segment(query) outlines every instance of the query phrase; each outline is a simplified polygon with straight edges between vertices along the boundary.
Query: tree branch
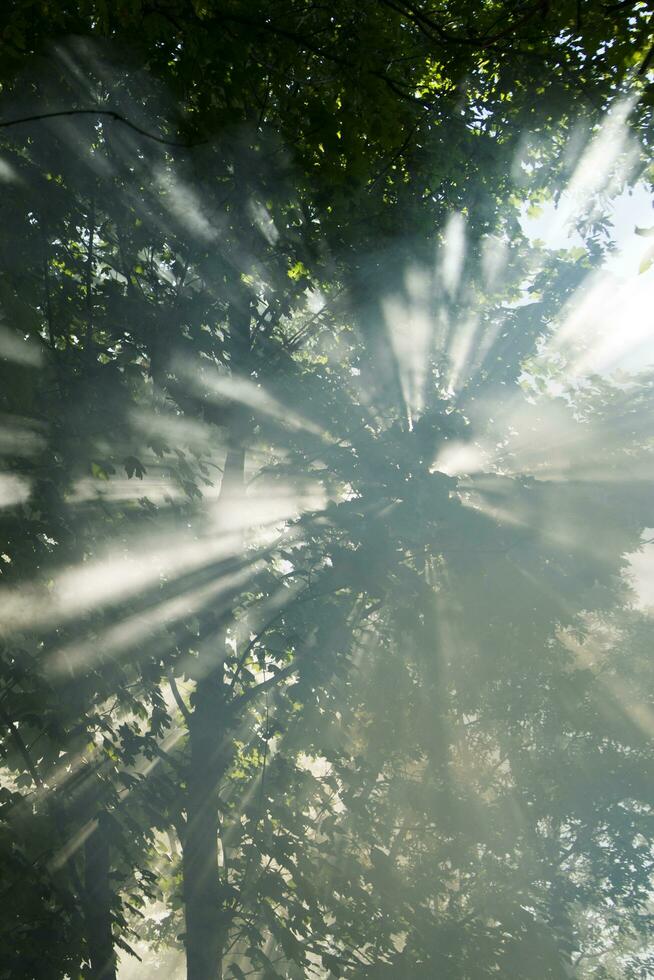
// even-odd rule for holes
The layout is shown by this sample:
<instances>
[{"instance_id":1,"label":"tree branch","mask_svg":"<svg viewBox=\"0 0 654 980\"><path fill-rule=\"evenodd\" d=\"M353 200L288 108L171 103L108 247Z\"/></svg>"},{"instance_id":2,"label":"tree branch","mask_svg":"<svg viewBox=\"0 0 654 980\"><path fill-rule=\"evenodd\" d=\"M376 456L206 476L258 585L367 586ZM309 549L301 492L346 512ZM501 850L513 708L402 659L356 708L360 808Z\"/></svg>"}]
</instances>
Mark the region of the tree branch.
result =
<instances>
[{"instance_id":1,"label":"tree branch","mask_svg":"<svg viewBox=\"0 0 654 980\"><path fill-rule=\"evenodd\" d=\"M182 697L173 674L172 669L168 673L168 679L172 694L179 709L187 725L187 727L190 726L191 714Z\"/></svg>"},{"instance_id":2,"label":"tree branch","mask_svg":"<svg viewBox=\"0 0 654 980\"><path fill-rule=\"evenodd\" d=\"M84 109L76 109L58 110L5 120L0 120L0 129L12 127L20 124L67 116L85 115L104 116L122 124L140 135L163 145L188 149L198 145L204 145L209 141L203 140L188 142L184 142L168 139L147 131L143 129L133 122L114 110L105 110L98 108L88 108Z\"/></svg>"},{"instance_id":3,"label":"tree branch","mask_svg":"<svg viewBox=\"0 0 654 980\"><path fill-rule=\"evenodd\" d=\"M16 724L6 713L3 707L0 704L0 719L8 730L20 754L23 758L27 768L34 782L40 789L44 789L44 783L37 771L28 749Z\"/></svg>"},{"instance_id":4,"label":"tree branch","mask_svg":"<svg viewBox=\"0 0 654 980\"><path fill-rule=\"evenodd\" d=\"M240 707L248 703L260 694L268 690L286 678L299 670L299 665L295 662L287 667L279 671L267 680L262 682L255 687L249 689L232 702L232 707Z\"/></svg>"}]
</instances>

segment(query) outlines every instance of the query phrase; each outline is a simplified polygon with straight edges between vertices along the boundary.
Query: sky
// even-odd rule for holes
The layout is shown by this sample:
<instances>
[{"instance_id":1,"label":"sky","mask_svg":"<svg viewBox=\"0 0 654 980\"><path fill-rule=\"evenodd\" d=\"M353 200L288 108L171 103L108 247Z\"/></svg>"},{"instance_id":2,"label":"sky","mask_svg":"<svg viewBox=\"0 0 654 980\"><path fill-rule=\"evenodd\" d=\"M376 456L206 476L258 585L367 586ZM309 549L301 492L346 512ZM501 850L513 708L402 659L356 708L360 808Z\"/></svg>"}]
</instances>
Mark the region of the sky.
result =
<instances>
[{"instance_id":1,"label":"sky","mask_svg":"<svg viewBox=\"0 0 654 980\"><path fill-rule=\"evenodd\" d=\"M612 224L611 236L615 247L579 297L568 315L584 322L575 322L575 333L589 331L589 357L584 366L600 374L609 375L619 370L636 373L654 364L654 260L647 270L640 271L649 254L654 258L654 237L642 237L634 229L654 229L654 199L644 184L639 183L631 191L625 190L614 199L609 212ZM565 192L558 207L552 201L541 207L539 216L528 217L526 206L522 218L523 231L533 240L539 239L550 249L571 248L585 244L575 230L571 232L567 222L571 209L568 196Z\"/></svg>"},{"instance_id":2,"label":"sky","mask_svg":"<svg viewBox=\"0 0 654 980\"><path fill-rule=\"evenodd\" d=\"M613 374L617 369L635 374L654 363L654 262L644 271L639 271L649 251L654 251L654 238L637 235L635 229L654 229L654 199L644 184L639 183L631 191L625 190L613 200L610 213L615 250L608 257L590 287L588 296L572 315L581 316L592 335L590 349L600 373ZM522 219L523 230L533 240L540 239L551 250L583 245L580 235L566 227L567 202L565 193L558 208L552 201L543 206L537 216L528 216L525 209ZM628 573L636 592L636 606L654 611L654 539L654 529L645 529L643 549L630 557L630 568Z\"/></svg>"}]
</instances>

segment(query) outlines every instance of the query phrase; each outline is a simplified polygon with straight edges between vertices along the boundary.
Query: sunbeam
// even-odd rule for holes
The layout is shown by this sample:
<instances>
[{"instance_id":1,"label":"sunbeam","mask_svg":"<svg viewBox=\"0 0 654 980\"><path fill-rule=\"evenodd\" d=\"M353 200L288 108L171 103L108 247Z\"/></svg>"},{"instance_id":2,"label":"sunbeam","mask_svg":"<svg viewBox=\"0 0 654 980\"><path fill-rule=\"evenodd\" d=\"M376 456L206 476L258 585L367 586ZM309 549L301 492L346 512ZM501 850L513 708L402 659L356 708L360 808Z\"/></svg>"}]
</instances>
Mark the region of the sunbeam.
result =
<instances>
[{"instance_id":1,"label":"sunbeam","mask_svg":"<svg viewBox=\"0 0 654 980\"><path fill-rule=\"evenodd\" d=\"M1 976L116 980L405 977L634 979L654 974L649 918L654 890L652 835L652 677L654 413L651 12L647 3L584 5L383 1L361 5L268 3L264 13L245 3L86 4L74 12L16 0L6 18L0 90L0 755Z\"/></svg>"}]
</instances>

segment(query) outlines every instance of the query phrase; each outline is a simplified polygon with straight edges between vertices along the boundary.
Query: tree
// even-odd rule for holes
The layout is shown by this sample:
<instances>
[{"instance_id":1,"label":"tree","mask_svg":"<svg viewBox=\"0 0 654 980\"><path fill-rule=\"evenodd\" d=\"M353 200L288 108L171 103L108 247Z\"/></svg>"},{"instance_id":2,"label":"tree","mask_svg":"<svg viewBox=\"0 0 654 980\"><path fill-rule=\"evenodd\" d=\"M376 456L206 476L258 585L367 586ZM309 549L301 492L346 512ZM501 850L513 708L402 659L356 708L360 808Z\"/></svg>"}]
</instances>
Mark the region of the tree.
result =
<instances>
[{"instance_id":1,"label":"tree","mask_svg":"<svg viewBox=\"0 0 654 980\"><path fill-rule=\"evenodd\" d=\"M560 684L566 661L561 632L613 601L620 561L648 521L648 504L630 491L625 524L614 496L498 472L467 482L430 470L449 445L484 437L483 403L514 387L548 331L548 315L588 269L589 260L560 257L548 267L528 248L516 225L519 200L555 188L567 166L562 144L579 120L569 107L582 97L590 126L647 58L647 9L637 5L612 45L602 45L622 11L607 7L590 25L574 5L487 8L472 26L460 6L380 4L360 12L343 3L330 12L311 4L199 6L181 3L109 10L100 4L72 11L42 7L36 19L19 3L10 13L5 37L14 49L39 50L51 72L30 61L20 83L33 102L19 107L16 52L5 77L6 172L15 192L2 208L9 233L1 296L8 319L7 409L14 413L9 470L31 486L29 498L8 514L8 614L5 730L11 768L50 788L52 767L97 744L80 768L82 789L60 815L53 791L33 805L36 822L69 843L95 827L58 888L54 916L75 940L58 945L52 976L90 960L91 976L104 971L112 932L125 943L124 890L149 891L148 845L173 825L181 841L189 977L214 977L231 947L230 969L273 974L267 935L284 961L306 970L317 955L335 972L369 965L429 972L445 955L455 975L468 975L469 957L452 961L445 928L433 920L447 890L462 892L451 929L473 924L487 951L483 969L506 968L522 937L543 944L542 931L527 919L500 942L479 911L497 883L492 841L461 831L462 861L484 863L480 899L454 860L436 895L410 875L403 901L416 917L401 952L386 897L395 887L391 862L405 840L415 869L428 849L401 819L388 854L367 844L395 807L373 790L381 773L397 794L397 768L431 769L425 797L414 804L425 827L431 813L465 809L465 795L448 784L449 723L479 728L477 747L499 772L487 793L505 794L514 775L499 727L508 703L518 732L536 703L547 719L516 740L518 757L556 726L538 686ZM465 608L465 633L457 643L486 680L473 683L455 657L447 669L465 674L448 688L433 652L433 586L445 569L452 582L438 599ZM493 293L480 273L489 232L510 238L513 272ZM578 530L564 548L539 533L539 524L554 507ZM535 267L550 295L524 308L506 308ZM362 692L347 667L369 631L377 635ZM613 532L600 556L587 556L581 542L609 525ZM148 71L116 69L115 50L127 45ZM510 529L499 515L503 504L525 515L526 529ZM646 153L648 109L641 104L632 125ZM273 506L246 494L245 480L278 495ZM301 842L321 806L330 814L310 844ZM469 349L450 324L471 311ZM334 772L308 772L305 755L330 759ZM29 743L43 738L29 700L48 724L35 761ZM554 650L539 675L524 656ZM443 274L432 274L433 250L444 239ZM307 289L323 293L321 313L307 311ZM45 41L71 33L78 36L48 55ZM33 894L53 883L37 862ZM458 255L462 218L467 217L468 257ZM399 751L371 762L393 734ZM547 141L523 142L524 128L546 133ZM560 910L554 886L537 900ZM535 976L560 955L544 949ZM440 316L440 340L421 327ZM545 76L551 97L533 102ZM437 846L455 839L436 825ZM404 692L392 712L391 683ZM362 748L353 755L339 729Z\"/></svg>"}]
</instances>

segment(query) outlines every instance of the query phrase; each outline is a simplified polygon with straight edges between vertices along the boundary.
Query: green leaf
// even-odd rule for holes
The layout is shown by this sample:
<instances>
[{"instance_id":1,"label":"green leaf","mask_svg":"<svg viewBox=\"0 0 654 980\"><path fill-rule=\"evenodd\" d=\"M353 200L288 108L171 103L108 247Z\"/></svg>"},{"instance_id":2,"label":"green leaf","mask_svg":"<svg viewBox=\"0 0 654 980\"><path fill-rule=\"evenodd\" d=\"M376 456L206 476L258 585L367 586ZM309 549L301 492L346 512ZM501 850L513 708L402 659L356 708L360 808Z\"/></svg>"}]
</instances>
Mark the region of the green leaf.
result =
<instances>
[{"instance_id":1,"label":"green leaf","mask_svg":"<svg viewBox=\"0 0 654 980\"><path fill-rule=\"evenodd\" d=\"M145 468L136 456L128 456L124 463L125 468L128 478L135 476L140 479L142 479L146 472Z\"/></svg>"}]
</instances>

